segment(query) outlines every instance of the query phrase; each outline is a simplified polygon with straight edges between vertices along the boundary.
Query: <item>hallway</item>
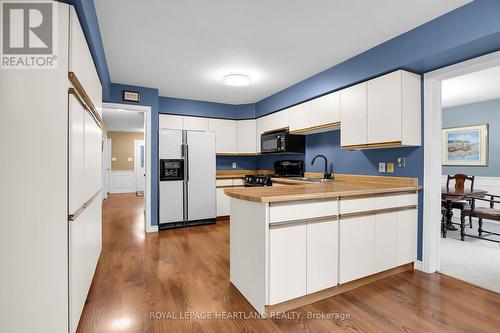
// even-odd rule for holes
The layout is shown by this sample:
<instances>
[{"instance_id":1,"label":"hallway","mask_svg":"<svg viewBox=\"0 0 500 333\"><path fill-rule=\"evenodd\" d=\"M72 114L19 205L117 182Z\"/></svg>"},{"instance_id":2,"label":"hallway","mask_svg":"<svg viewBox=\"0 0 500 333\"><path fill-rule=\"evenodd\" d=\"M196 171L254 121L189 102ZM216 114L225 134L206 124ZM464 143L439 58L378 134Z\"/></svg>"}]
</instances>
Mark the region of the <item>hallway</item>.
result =
<instances>
[{"instance_id":1,"label":"hallway","mask_svg":"<svg viewBox=\"0 0 500 333\"><path fill-rule=\"evenodd\" d=\"M256 318L252 307L229 282L229 222L219 220L216 225L171 230L158 233L145 234L143 222L143 198L132 194L114 194L104 201L103 212L103 247L98 267L77 332L249 332L330 332L334 331L391 332L409 331L426 332L476 331L493 332L500 326L500 296L456 281L440 274L429 275L417 271L403 273L357 289L290 312L288 316L265 320Z\"/></svg>"}]
</instances>

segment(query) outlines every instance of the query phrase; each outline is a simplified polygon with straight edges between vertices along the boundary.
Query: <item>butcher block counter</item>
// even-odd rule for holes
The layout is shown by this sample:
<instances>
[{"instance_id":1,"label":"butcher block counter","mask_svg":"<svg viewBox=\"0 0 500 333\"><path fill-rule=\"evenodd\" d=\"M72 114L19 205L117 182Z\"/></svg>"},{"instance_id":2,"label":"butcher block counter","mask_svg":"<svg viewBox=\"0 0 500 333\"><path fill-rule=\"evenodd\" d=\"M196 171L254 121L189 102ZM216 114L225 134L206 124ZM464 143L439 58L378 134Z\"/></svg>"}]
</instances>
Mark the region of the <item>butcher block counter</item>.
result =
<instances>
[{"instance_id":1,"label":"butcher block counter","mask_svg":"<svg viewBox=\"0 0 500 333\"><path fill-rule=\"evenodd\" d=\"M230 281L260 314L265 316L275 312L286 311L321 300L407 270L412 270L416 255L418 212L418 192L420 188L416 179L412 178L347 175L335 175L335 181L326 183L305 182L291 179L273 179L273 186L257 187L225 188L225 192L230 198Z\"/></svg>"},{"instance_id":2,"label":"butcher block counter","mask_svg":"<svg viewBox=\"0 0 500 333\"><path fill-rule=\"evenodd\" d=\"M233 198L250 201L263 203L268 202L279 202L303 200L333 198L347 196L368 195L386 193L392 193L412 191L416 191L420 189L417 179L411 178L346 175L335 175L335 181L326 183L317 183L284 178L272 178L273 183L292 185L290 186L250 187L230 189L225 189L225 194Z\"/></svg>"}]
</instances>

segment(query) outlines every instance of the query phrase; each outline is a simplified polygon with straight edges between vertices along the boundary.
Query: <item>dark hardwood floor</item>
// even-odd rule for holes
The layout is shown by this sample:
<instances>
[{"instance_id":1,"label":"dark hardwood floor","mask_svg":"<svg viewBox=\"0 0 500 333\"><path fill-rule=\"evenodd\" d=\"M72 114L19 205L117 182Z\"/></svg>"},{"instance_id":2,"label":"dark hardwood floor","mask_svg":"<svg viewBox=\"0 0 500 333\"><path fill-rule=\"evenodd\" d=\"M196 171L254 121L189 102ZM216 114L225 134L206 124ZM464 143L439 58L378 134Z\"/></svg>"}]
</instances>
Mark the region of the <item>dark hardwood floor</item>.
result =
<instances>
[{"instance_id":1,"label":"dark hardwood floor","mask_svg":"<svg viewBox=\"0 0 500 333\"><path fill-rule=\"evenodd\" d=\"M500 295L465 284L440 274L426 274L418 271L402 273L357 289L287 313L288 318L259 319L255 317L253 308L229 282L229 256L228 221L220 221L215 225L178 229L149 234L144 234L143 211L143 198L132 194L111 195L104 203L103 216L103 247L98 267L77 332L310 332L498 332L500 325Z\"/></svg>"}]
</instances>

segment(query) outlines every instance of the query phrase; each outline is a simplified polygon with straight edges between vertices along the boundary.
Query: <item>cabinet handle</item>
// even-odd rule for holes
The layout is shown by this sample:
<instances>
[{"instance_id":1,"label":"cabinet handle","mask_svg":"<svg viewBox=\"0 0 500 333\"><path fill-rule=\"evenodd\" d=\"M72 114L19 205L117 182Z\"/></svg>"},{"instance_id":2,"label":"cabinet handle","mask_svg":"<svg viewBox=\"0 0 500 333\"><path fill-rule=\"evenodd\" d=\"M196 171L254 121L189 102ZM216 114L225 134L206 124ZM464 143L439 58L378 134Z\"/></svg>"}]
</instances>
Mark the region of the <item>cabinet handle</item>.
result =
<instances>
[{"instance_id":1,"label":"cabinet handle","mask_svg":"<svg viewBox=\"0 0 500 333\"><path fill-rule=\"evenodd\" d=\"M306 224L307 220L306 219L303 219L299 220L293 220L280 222L276 222L272 223L269 225L269 229L274 229L284 227L290 227L290 226Z\"/></svg>"},{"instance_id":2,"label":"cabinet handle","mask_svg":"<svg viewBox=\"0 0 500 333\"><path fill-rule=\"evenodd\" d=\"M68 215L68 219L71 223L72 222L76 221L79 216L85 209L89 207L102 190L103 189L99 189L91 198L84 203L73 213Z\"/></svg>"},{"instance_id":3,"label":"cabinet handle","mask_svg":"<svg viewBox=\"0 0 500 333\"><path fill-rule=\"evenodd\" d=\"M86 92L83 86L78 79L75 73L73 72L68 72L68 77L70 81L74 87L74 90L76 90L77 94L81 96L81 98L87 106L87 109L91 114L97 123L100 128L102 129L102 122L103 122L102 118L97 111L90 98Z\"/></svg>"},{"instance_id":4,"label":"cabinet handle","mask_svg":"<svg viewBox=\"0 0 500 333\"><path fill-rule=\"evenodd\" d=\"M99 128L103 129L102 123L102 119L100 117L98 113L96 113L92 112L84 102L77 92L74 88L69 88L68 91L69 94L75 97L75 98L86 112L89 114L96 123Z\"/></svg>"}]
</instances>

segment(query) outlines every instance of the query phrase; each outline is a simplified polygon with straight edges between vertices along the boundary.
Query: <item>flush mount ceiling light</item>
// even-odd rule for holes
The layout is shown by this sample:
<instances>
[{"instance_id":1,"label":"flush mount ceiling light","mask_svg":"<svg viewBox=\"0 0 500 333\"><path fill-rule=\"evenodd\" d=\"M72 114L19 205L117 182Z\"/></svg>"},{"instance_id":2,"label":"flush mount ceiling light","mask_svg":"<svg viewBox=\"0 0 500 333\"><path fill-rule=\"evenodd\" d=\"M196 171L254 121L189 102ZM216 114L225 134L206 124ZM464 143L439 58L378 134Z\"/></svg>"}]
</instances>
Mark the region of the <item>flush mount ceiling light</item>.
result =
<instances>
[{"instance_id":1,"label":"flush mount ceiling light","mask_svg":"<svg viewBox=\"0 0 500 333\"><path fill-rule=\"evenodd\" d=\"M245 86L250 84L251 80L249 76L242 74L228 74L223 77L222 80L223 83L230 86Z\"/></svg>"}]
</instances>

